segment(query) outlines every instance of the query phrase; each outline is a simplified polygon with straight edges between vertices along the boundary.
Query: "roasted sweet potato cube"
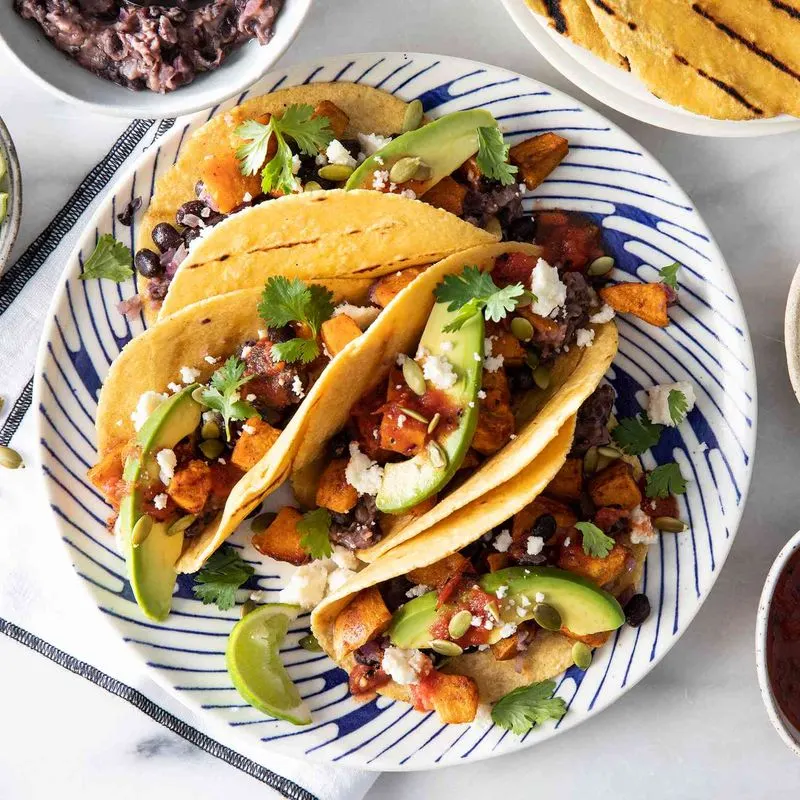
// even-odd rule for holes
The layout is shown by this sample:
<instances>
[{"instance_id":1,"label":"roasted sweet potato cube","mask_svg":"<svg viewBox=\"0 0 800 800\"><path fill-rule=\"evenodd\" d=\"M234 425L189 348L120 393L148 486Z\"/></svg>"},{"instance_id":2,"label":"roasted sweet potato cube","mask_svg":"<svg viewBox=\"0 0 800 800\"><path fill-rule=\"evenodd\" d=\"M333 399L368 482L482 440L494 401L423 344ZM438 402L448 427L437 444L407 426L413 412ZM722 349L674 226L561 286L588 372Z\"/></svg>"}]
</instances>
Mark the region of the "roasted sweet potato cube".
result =
<instances>
[{"instance_id":1,"label":"roasted sweet potato cube","mask_svg":"<svg viewBox=\"0 0 800 800\"><path fill-rule=\"evenodd\" d=\"M548 132L528 139L510 148L509 155L510 162L519 167L519 174L529 190L533 189L540 185L568 153L568 140L552 132Z\"/></svg>"},{"instance_id":2,"label":"roasted sweet potato cube","mask_svg":"<svg viewBox=\"0 0 800 800\"><path fill-rule=\"evenodd\" d=\"M515 543L527 537L536 521L543 515L553 515L559 528L568 528L574 525L578 520L574 512L566 505L558 501L545 496L539 496L514 516L512 527L512 536Z\"/></svg>"},{"instance_id":3,"label":"roasted sweet potato cube","mask_svg":"<svg viewBox=\"0 0 800 800\"><path fill-rule=\"evenodd\" d=\"M614 506L630 510L641 504L642 496L639 486L633 475L632 466L622 459L618 459L591 477L588 483L590 497L597 507Z\"/></svg>"},{"instance_id":4,"label":"roasted sweet potato cube","mask_svg":"<svg viewBox=\"0 0 800 800\"><path fill-rule=\"evenodd\" d=\"M416 455L424 447L427 437L427 424L421 422L408 416L397 406L390 406L382 415L380 427L380 445L383 449L409 456Z\"/></svg>"},{"instance_id":5,"label":"roasted sweet potato cube","mask_svg":"<svg viewBox=\"0 0 800 800\"><path fill-rule=\"evenodd\" d=\"M420 268L409 268L383 276L374 282L371 286L369 292L369 296L370 302L384 309L398 293L412 282L423 270Z\"/></svg>"},{"instance_id":6,"label":"roasted sweet potato cube","mask_svg":"<svg viewBox=\"0 0 800 800\"><path fill-rule=\"evenodd\" d=\"M225 154L206 159L202 159L197 163L199 180L203 183L205 192L210 196L217 209L222 213L227 214L243 203L246 193L254 197L262 194L260 174L249 176L242 174L235 150ZM271 137L266 161L274 156L276 147L274 137Z\"/></svg>"},{"instance_id":7,"label":"roasted sweet potato cube","mask_svg":"<svg viewBox=\"0 0 800 800\"><path fill-rule=\"evenodd\" d=\"M661 327L666 327L669 323L667 311L670 294L669 288L664 283L649 283L625 282L602 288L598 291L601 299L616 311L622 313L630 313L651 324Z\"/></svg>"},{"instance_id":8,"label":"roasted sweet potato cube","mask_svg":"<svg viewBox=\"0 0 800 800\"><path fill-rule=\"evenodd\" d=\"M664 517L680 518L679 508L677 499L672 494L664 498L651 498L643 497L641 504L642 510L652 519ZM643 487L640 482L640 489Z\"/></svg>"},{"instance_id":9,"label":"roasted sweet potato cube","mask_svg":"<svg viewBox=\"0 0 800 800\"><path fill-rule=\"evenodd\" d=\"M515 418L509 407L505 407L494 412L485 412L482 408L479 414L477 427L471 445L474 450L485 455L491 455L504 447L515 432Z\"/></svg>"},{"instance_id":10,"label":"roasted sweet potato cube","mask_svg":"<svg viewBox=\"0 0 800 800\"><path fill-rule=\"evenodd\" d=\"M430 565L414 569L407 573L407 578L414 584L430 586L437 589L444 585L447 581L455 575L461 574L469 566L469 562L461 553L456 552Z\"/></svg>"},{"instance_id":11,"label":"roasted sweet potato cube","mask_svg":"<svg viewBox=\"0 0 800 800\"><path fill-rule=\"evenodd\" d=\"M486 559L490 572L495 572L505 568L510 564L510 558L508 553L493 552L487 555Z\"/></svg>"},{"instance_id":12,"label":"roasted sweet potato cube","mask_svg":"<svg viewBox=\"0 0 800 800\"><path fill-rule=\"evenodd\" d=\"M362 332L356 322L346 314L338 314L323 322L321 328L321 338L329 354L333 357L343 350L350 342L358 338Z\"/></svg>"},{"instance_id":13,"label":"roasted sweet potato cube","mask_svg":"<svg viewBox=\"0 0 800 800\"><path fill-rule=\"evenodd\" d=\"M290 563L298 566L310 560L310 556L301 546L300 542L302 535L297 529L297 524L302 518L300 511L293 507L287 506L281 509L271 524L261 532L252 536L252 544L259 552L276 560Z\"/></svg>"},{"instance_id":14,"label":"roasted sweet potato cube","mask_svg":"<svg viewBox=\"0 0 800 800\"><path fill-rule=\"evenodd\" d=\"M128 446L128 442L122 442L103 455L98 463L88 470L87 476L92 484L113 507L118 507L125 458Z\"/></svg>"},{"instance_id":15,"label":"roasted sweet potato cube","mask_svg":"<svg viewBox=\"0 0 800 800\"><path fill-rule=\"evenodd\" d=\"M519 340L509 331L503 331L492 335L491 339L492 343L492 356L498 356L502 355L504 360L503 365L518 366L523 363L526 356L526 352Z\"/></svg>"},{"instance_id":16,"label":"roasted sweet potato cube","mask_svg":"<svg viewBox=\"0 0 800 800\"><path fill-rule=\"evenodd\" d=\"M467 723L473 721L477 712L479 697L477 685L473 679L467 676L452 674L439 673L434 686L431 691L431 699L433 707L442 722L446 724L454 724Z\"/></svg>"},{"instance_id":17,"label":"roasted sweet potato cube","mask_svg":"<svg viewBox=\"0 0 800 800\"><path fill-rule=\"evenodd\" d=\"M176 471L167 488L167 494L183 509L188 513L197 514L202 511L210 495L212 486L210 466L202 460L192 460L184 467Z\"/></svg>"},{"instance_id":18,"label":"roasted sweet potato cube","mask_svg":"<svg viewBox=\"0 0 800 800\"><path fill-rule=\"evenodd\" d=\"M513 659L522 652L530 643L535 635L536 627L531 627L531 623L523 622L518 627L514 634L510 636L500 640L491 646L492 654L497 661L503 661ZM521 648L518 646L520 641L523 636L525 637L525 642Z\"/></svg>"},{"instance_id":19,"label":"roasted sweet potato cube","mask_svg":"<svg viewBox=\"0 0 800 800\"><path fill-rule=\"evenodd\" d=\"M479 181L483 174L479 166L478 166L476 157L472 156L461 165L456 172L457 177L465 180L468 184L473 185Z\"/></svg>"},{"instance_id":20,"label":"roasted sweet potato cube","mask_svg":"<svg viewBox=\"0 0 800 800\"><path fill-rule=\"evenodd\" d=\"M577 501L581 497L583 478L583 460L579 458L568 458L557 474L551 481L546 490L547 494L562 499L570 501Z\"/></svg>"},{"instance_id":21,"label":"roasted sweet potato cube","mask_svg":"<svg viewBox=\"0 0 800 800\"><path fill-rule=\"evenodd\" d=\"M580 535L576 533L571 539L570 544L561 548L558 559L558 567L587 578L602 586L615 580L625 571L627 559L631 556L631 551L624 545L616 543L605 558L594 557L585 553Z\"/></svg>"},{"instance_id":22,"label":"roasted sweet potato cube","mask_svg":"<svg viewBox=\"0 0 800 800\"><path fill-rule=\"evenodd\" d=\"M482 373L482 389L486 396L480 402L481 407L491 411L503 410L510 407L511 395L506 374L504 369L499 369L492 372L484 369Z\"/></svg>"},{"instance_id":23,"label":"roasted sweet potato cube","mask_svg":"<svg viewBox=\"0 0 800 800\"><path fill-rule=\"evenodd\" d=\"M358 502L358 491L347 482L345 474L349 459L341 458L330 461L321 474L316 494L316 505L340 513L348 513Z\"/></svg>"},{"instance_id":24,"label":"roasted sweet potato cube","mask_svg":"<svg viewBox=\"0 0 800 800\"><path fill-rule=\"evenodd\" d=\"M330 127L336 139L341 139L345 134L350 122L348 115L340 108L332 102L327 100L323 100L316 105L312 118L327 117L329 121Z\"/></svg>"},{"instance_id":25,"label":"roasted sweet potato cube","mask_svg":"<svg viewBox=\"0 0 800 800\"><path fill-rule=\"evenodd\" d=\"M426 203L445 210L457 216L462 216L464 208L464 202L468 189L450 176L446 176L423 194L422 199Z\"/></svg>"},{"instance_id":26,"label":"roasted sweet potato cube","mask_svg":"<svg viewBox=\"0 0 800 800\"><path fill-rule=\"evenodd\" d=\"M281 432L256 416L246 421L241 435L235 444L230 461L244 471L248 471L263 457L278 439Z\"/></svg>"},{"instance_id":27,"label":"roasted sweet potato cube","mask_svg":"<svg viewBox=\"0 0 800 800\"><path fill-rule=\"evenodd\" d=\"M593 648L601 647L607 642L611 635L611 631L583 635L579 635L562 626L560 633L570 639L576 641L582 642Z\"/></svg>"},{"instance_id":28,"label":"roasted sweet potato cube","mask_svg":"<svg viewBox=\"0 0 800 800\"><path fill-rule=\"evenodd\" d=\"M359 592L353 599L338 615L334 623L333 640L333 647L336 658L340 659L383 633L391 622L391 615L383 600L377 587L370 587Z\"/></svg>"}]
</instances>

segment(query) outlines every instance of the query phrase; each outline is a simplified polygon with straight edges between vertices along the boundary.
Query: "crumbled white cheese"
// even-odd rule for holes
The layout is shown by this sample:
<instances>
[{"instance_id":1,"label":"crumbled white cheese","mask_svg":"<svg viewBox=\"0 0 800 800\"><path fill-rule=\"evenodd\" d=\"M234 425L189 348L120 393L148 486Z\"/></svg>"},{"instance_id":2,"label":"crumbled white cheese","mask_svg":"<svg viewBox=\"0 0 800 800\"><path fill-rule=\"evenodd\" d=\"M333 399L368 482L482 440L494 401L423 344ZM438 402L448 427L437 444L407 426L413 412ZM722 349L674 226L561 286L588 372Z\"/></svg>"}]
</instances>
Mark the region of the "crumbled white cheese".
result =
<instances>
[{"instance_id":1,"label":"crumbled white cheese","mask_svg":"<svg viewBox=\"0 0 800 800\"><path fill-rule=\"evenodd\" d=\"M134 429L138 432L152 413L162 402L168 398L168 395L151 391L145 391L139 398L135 410L131 413L130 417L133 422Z\"/></svg>"},{"instance_id":2,"label":"crumbled white cheese","mask_svg":"<svg viewBox=\"0 0 800 800\"><path fill-rule=\"evenodd\" d=\"M255 401L257 398L256 394L250 393L246 395L246 401L251 403Z\"/></svg>"},{"instance_id":3,"label":"crumbled white cheese","mask_svg":"<svg viewBox=\"0 0 800 800\"><path fill-rule=\"evenodd\" d=\"M317 166L323 166L328 163L328 159L324 153L320 152L315 158L315 162Z\"/></svg>"},{"instance_id":4,"label":"crumbled white cheese","mask_svg":"<svg viewBox=\"0 0 800 800\"><path fill-rule=\"evenodd\" d=\"M331 559L336 566L351 570L357 570L359 564L359 560L351 550L339 545L333 545Z\"/></svg>"},{"instance_id":5,"label":"crumbled white cheese","mask_svg":"<svg viewBox=\"0 0 800 800\"><path fill-rule=\"evenodd\" d=\"M487 394L486 391L481 389L482 390L479 390L477 395L480 400L483 400L487 398Z\"/></svg>"},{"instance_id":6,"label":"crumbled white cheese","mask_svg":"<svg viewBox=\"0 0 800 800\"><path fill-rule=\"evenodd\" d=\"M598 312L589 317L589 321L594 324L600 324L608 322L615 317L615 311L610 305L604 304Z\"/></svg>"},{"instance_id":7,"label":"crumbled white cheese","mask_svg":"<svg viewBox=\"0 0 800 800\"><path fill-rule=\"evenodd\" d=\"M395 192L397 188L397 184L393 182L392 181L389 185L389 190L390 194Z\"/></svg>"},{"instance_id":8,"label":"crumbled white cheese","mask_svg":"<svg viewBox=\"0 0 800 800\"><path fill-rule=\"evenodd\" d=\"M417 199L417 195L413 190L406 188L401 191L400 194L402 196L413 200Z\"/></svg>"},{"instance_id":9,"label":"crumbled white cheese","mask_svg":"<svg viewBox=\"0 0 800 800\"><path fill-rule=\"evenodd\" d=\"M249 192L245 192L243 196L243 201L246 202L251 202L253 198L251 193ZM209 213L203 216L209 216L210 214L210 209L208 209ZM204 212L207 209L203 209ZM201 211L201 215L203 215L202 213Z\"/></svg>"},{"instance_id":10,"label":"crumbled white cheese","mask_svg":"<svg viewBox=\"0 0 800 800\"><path fill-rule=\"evenodd\" d=\"M349 152L338 139L333 139L326 148L326 156L329 163L355 168L357 164L356 159L351 156Z\"/></svg>"},{"instance_id":11,"label":"crumbled white cheese","mask_svg":"<svg viewBox=\"0 0 800 800\"><path fill-rule=\"evenodd\" d=\"M218 358L216 358L210 355L205 355L204 359L208 364L213 365L217 363L218 362Z\"/></svg>"},{"instance_id":12,"label":"crumbled white cheese","mask_svg":"<svg viewBox=\"0 0 800 800\"><path fill-rule=\"evenodd\" d=\"M303 398L305 394L301 378L296 374L293 378L292 385L292 389L294 394L299 398Z\"/></svg>"},{"instance_id":13,"label":"crumbled white cheese","mask_svg":"<svg viewBox=\"0 0 800 800\"><path fill-rule=\"evenodd\" d=\"M253 435L256 433L256 429L252 426L245 423L242 427L242 432L249 435Z\"/></svg>"},{"instance_id":14,"label":"crumbled white cheese","mask_svg":"<svg viewBox=\"0 0 800 800\"><path fill-rule=\"evenodd\" d=\"M405 423L407 420L407 416L404 414L400 414L397 418L397 427L401 429L403 428Z\"/></svg>"},{"instance_id":15,"label":"crumbled white cheese","mask_svg":"<svg viewBox=\"0 0 800 800\"><path fill-rule=\"evenodd\" d=\"M301 166L301 161L300 157L295 153L292 157L292 174L297 175L300 170Z\"/></svg>"},{"instance_id":16,"label":"crumbled white cheese","mask_svg":"<svg viewBox=\"0 0 800 800\"><path fill-rule=\"evenodd\" d=\"M585 329L583 328L576 331L576 344L582 348L590 347L593 343L595 336L595 331L592 329Z\"/></svg>"},{"instance_id":17,"label":"crumbled white cheese","mask_svg":"<svg viewBox=\"0 0 800 800\"><path fill-rule=\"evenodd\" d=\"M571 539L570 537L566 537L564 540L563 545L565 547L569 547L571 543Z\"/></svg>"},{"instance_id":18,"label":"crumbled white cheese","mask_svg":"<svg viewBox=\"0 0 800 800\"><path fill-rule=\"evenodd\" d=\"M503 355L493 356L493 340L491 336L484 339L484 354L485 356L483 364L484 368L489 372L495 372L502 367L504 360Z\"/></svg>"},{"instance_id":19,"label":"crumbled white cheese","mask_svg":"<svg viewBox=\"0 0 800 800\"><path fill-rule=\"evenodd\" d=\"M371 156L384 147L391 141L391 137L385 137L379 134L371 133L370 134L358 133L357 136L361 149L367 156Z\"/></svg>"},{"instance_id":20,"label":"crumbled white cheese","mask_svg":"<svg viewBox=\"0 0 800 800\"><path fill-rule=\"evenodd\" d=\"M499 632L500 638L504 639L508 638L514 634L517 629L517 625L513 623L506 623L500 628Z\"/></svg>"},{"instance_id":21,"label":"crumbled white cheese","mask_svg":"<svg viewBox=\"0 0 800 800\"><path fill-rule=\"evenodd\" d=\"M497 551L503 553L507 552L513 540L511 533L507 530L503 530L497 536L494 541L494 546Z\"/></svg>"},{"instance_id":22,"label":"crumbled white cheese","mask_svg":"<svg viewBox=\"0 0 800 800\"><path fill-rule=\"evenodd\" d=\"M397 366L402 368L403 365L405 361L408 357L406 354L402 353L398 354L396 358L396 362Z\"/></svg>"},{"instance_id":23,"label":"crumbled white cheese","mask_svg":"<svg viewBox=\"0 0 800 800\"><path fill-rule=\"evenodd\" d=\"M330 594L339 590L352 576L356 575L356 571L345 568L338 568L329 574L327 586L327 593Z\"/></svg>"},{"instance_id":24,"label":"crumbled white cheese","mask_svg":"<svg viewBox=\"0 0 800 800\"><path fill-rule=\"evenodd\" d=\"M530 600L527 595L522 594L520 597L519 602L520 606L526 608L530 606L531 604Z\"/></svg>"},{"instance_id":25,"label":"crumbled white cheese","mask_svg":"<svg viewBox=\"0 0 800 800\"><path fill-rule=\"evenodd\" d=\"M165 493L161 493L153 496L153 504L156 509L162 510L166 507L168 499L168 495Z\"/></svg>"},{"instance_id":26,"label":"crumbled white cheese","mask_svg":"<svg viewBox=\"0 0 800 800\"><path fill-rule=\"evenodd\" d=\"M212 211L210 207L204 206L200 212L200 218L206 219L210 216ZM247 200L251 200L253 198L246 192L243 199Z\"/></svg>"},{"instance_id":27,"label":"crumbled white cheese","mask_svg":"<svg viewBox=\"0 0 800 800\"><path fill-rule=\"evenodd\" d=\"M422 364L424 378L432 383L437 389L444 390L451 388L457 382L458 378L451 362L443 355L438 356L430 354L424 357Z\"/></svg>"},{"instance_id":28,"label":"crumbled white cheese","mask_svg":"<svg viewBox=\"0 0 800 800\"><path fill-rule=\"evenodd\" d=\"M159 478L164 485L168 485L174 474L175 467L177 463L177 458L173 450L169 449L162 449L156 455L156 461L159 467Z\"/></svg>"},{"instance_id":29,"label":"crumbled white cheese","mask_svg":"<svg viewBox=\"0 0 800 800\"><path fill-rule=\"evenodd\" d=\"M392 680L401 685L409 685L419 681L419 672L422 666L421 651L414 649L407 649L391 646L384 651L382 662L382 669Z\"/></svg>"},{"instance_id":30,"label":"crumbled white cheese","mask_svg":"<svg viewBox=\"0 0 800 800\"><path fill-rule=\"evenodd\" d=\"M260 590L255 590L249 595L249 599L255 603L259 603L264 601L265 597L265 593Z\"/></svg>"},{"instance_id":31,"label":"crumbled white cheese","mask_svg":"<svg viewBox=\"0 0 800 800\"><path fill-rule=\"evenodd\" d=\"M677 382L672 384L661 384L648 389L648 402L647 415L651 422L673 427L683 421L684 417L674 422L671 415L668 403L669 394L673 391L682 392L687 404L687 414L694 408L696 400L692 385L688 382Z\"/></svg>"},{"instance_id":32,"label":"crumbled white cheese","mask_svg":"<svg viewBox=\"0 0 800 800\"><path fill-rule=\"evenodd\" d=\"M531 289L537 300L531 304L533 312L541 316L548 317L564 305L566 298L566 286L559 277L558 270L540 258L532 272L531 281Z\"/></svg>"},{"instance_id":33,"label":"crumbled white cheese","mask_svg":"<svg viewBox=\"0 0 800 800\"><path fill-rule=\"evenodd\" d=\"M507 595L508 589L508 585L501 585L496 590L495 594L498 599L503 599Z\"/></svg>"},{"instance_id":34,"label":"crumbled white cheese","mask_svg":"<svg viewBox=\"0 0 800 800\"><path fill-rule=\"evenodd\" d=\"M656 542L657 537L650 518L638 505L630 513L630 540L632 544L652 544Z\"/></svg>"},{"instance_id":35,"label":"crumbled white cheese","mask_svg":"<svg viewBox=\"0 0 800 800\"><path fill-rule=\"evenodd\" d=\"M298 567L291 576L287 585L279 593L278 602L298 605L304 610L310 610L320 603L324 596L328 579L328 572L324 564L319 561L312 561Z\"/></svg>"},{"instance_id":36,"label":"crumbled white cheese","mask_svg":"<svg viewBox=\"0 0 800 800\"><path fill-rule=\"evenodd\" d=\"M166 387L174 394L178 393L178 392L182 391L183 387L181 384L170 382Z\"/></svg>"},{"instance_id":37,"label":"crumbled white cheese","mask_svg":"<svg viewBox=\"0 0 800 800\"><path fill-rule=\"evenodd\" d=\"M247 345L242 348L241 355L241 359L246 359L250 352L252 348L252 347Z\"/></svg>"},{"instance_id":38,"label":"crumbled white cheese","mask_svg":"<svg viewBox=\"0 0 800 800\"><path fill-rule=\"evenodd\" d=\"M492 619L487 618L484 622L483 624L483 628L487 630L491 630L494 628L494 624Z\"/></svg>"},{"instance_id":39,"label":"crumbled white cheese","mask_svg":"<svg viewBox=\"0 0 800 800\"><path fill-rule=\"evenodd\" d=\"M534 556L538 555L542 552L545 543L543 537L532 535L528 537L526 548L528 554Z\"/></svg>"},{"instance_id":40,"label":"crumbled white cheese","mask_svg":"<svg viewBox=\"0 0 800 800\"><path fill-rule=\"evenodd\" d=\"M481 627L483 623L483 619L479 616L474 615L476 616L472 616L471 621L470 623L472 627Z\"/></svg>"},{"instance_id":41,"label":"crumbled white cheese","mask_svg":"<svg viewBox=\"0 0 800 800\"><path fill-rule=\"evenodd\" d=\"M545 595L541 592L537 592L535 595L535 599L537 603L539 603L544 602L545 598Z\"/></svg>"},{"instance_id":42,"label":"crumbled white cheese","mask_svg":"<svg viewBox=\"0 0 800 800\"><path fill-rule=\"evenodd\" d=\"M517 608L517 612L518 616L523 617L527 616L527 610L526 612L525 608L521 606Z\"/></svg>"},{"instance_id":43,"label":"crumbled white cheese","mask_svg":"<svg viewBox=\"0 0 800 800\"><path fill-rule=\"evenodd\" d=\"M476 352L474 353L473 354L473 358L475 361L480 362L482 359L480 354Z\"/></svg>"},{"instance_id":44,"label":"crumbled white cheese","mask_svg":"<svg viewBox=\"0 0 800 800\"><path fill-rule=\"evenodd\" d=\"M431 591L431 587L424 584L419 584L411 587L406 593L406 597L411 598L415 598L427 593Z\"/></svg>"},{"instance_id":45,"label":"crumbled white cheese","mask_svg":"<svg viewBox=\"0 0 800 800\"><path fill-rule=\"evenodd\" d=\"M443 340L440 345L440 350L445 353L452 352L454 348L454 342L450 340Z\"/></svg>"},{"instance_id":46,"label":"crumbled white cheese","mask_svg":"<svg viewBox=\"0 0 800 800\"><path fill-rule=\"evenodd\" d=\"M380 156L376 155L374 160L376 164L383 166L385 163L384 159Z\"/></svg>"},{"instance_id":47,"label":"crumbled white cheese","mask_svg":"<svg viewBox=\"0 0 800 800\"><path fill-rule=\"evenodd\" d=\"M349 446L350 457L345 472L347 483L354 487L360 495L376 495L380 489L383 477L383 468L359 450L358 442L351 442Z\"/></svg>"},{"instance_id":48,"label":"crumbled white cheese","mask_svg":"<svg viewBox=\"0 0 800 800\"><path fill-rule=\"evenodd\" d=\"M369 327L375 320L379 316L381 309L375 306L358 306L348 303L342 303L334 309L333 316L344 314L351 318L358 326L362 331Z\"/></svg>"},{"instance_id":49,"label":"crumbled white cheese","mask_svg":"<svg viewBox=\"0 0 800 800\"><path fill-rule=\"evenodd\" d=\"M376 170L373 174L373 178L372 185L373 189L380 191L385 188L389 180L389 172L386 170Z\"/></svg>"}]
</instances>

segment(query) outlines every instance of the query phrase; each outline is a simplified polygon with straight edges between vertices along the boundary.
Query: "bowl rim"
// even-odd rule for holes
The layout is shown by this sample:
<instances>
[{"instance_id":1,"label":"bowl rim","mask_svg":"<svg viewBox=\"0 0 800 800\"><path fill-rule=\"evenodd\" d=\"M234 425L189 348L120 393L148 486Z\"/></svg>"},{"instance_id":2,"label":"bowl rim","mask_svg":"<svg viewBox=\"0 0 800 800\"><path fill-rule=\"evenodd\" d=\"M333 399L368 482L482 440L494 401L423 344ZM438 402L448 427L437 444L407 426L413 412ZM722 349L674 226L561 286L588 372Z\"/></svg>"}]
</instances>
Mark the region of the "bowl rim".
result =
<instances>
[{"instance_id":1,"label":"bowl rim","mask_svg":"<svg viewBox=\"0 0 800 800\"><path fill-rule=\"evenodd\" d=\"M36 83L58 99L89 112L130 119L137 118L152 118L161 119L192 114L212 107L247 89L271 70L293 42L302 27L315 0L283 0L283 6L276 20L272 38L251 58L252 66L244 71L239 81L226 83L213 94L201 95L195 100L181 100L181 88L160 96L164 98L164 109L155 109L141 103L136 97L158 94L153 92L133 92L118 86L120 101L112 104L90 100L72 93L45 78L30 64L21 58L8 41L0 27L0 53L7 55ZM295 19L290 27L286 21L286 6L290 6ZM96 77L69 58L71 68L83 70L87 76ZM54 47L49 41L44 40L42 45ZM226 64L222 64L218 69L225 69Z\"/></svg>"},{"instance_id":2,"label":"bowl rim","mask_svg":"<svg viewBox=\"0 0 800 800\"><path fill-rule=\"evenodd\" d=\"M800 530L789 539L780 551L773 562L765 580L758 607L755 639L756 667L760 691L769 719L783 741L794 754L800 756L800 731L791 724L780 709L775 699L768 673L766 650L769 614L776 584L782 574L789 559L800 550Z\"/></svg>"},{"instance_id":3,"label":"bowl rim","mask_svg":"<svg viewBox=\"0 0 800 800\"><path fill-rule=\"evenodd\" d=\"M784 336L787 365L790 381L796 397L800 403L800 265L798 265L790 285L787 297L784 319Z\"/></svg>"},{"instance_id":4,"label":"bowl rim","mask_svg":"<svg viewBox=\"0 0 800 800\"><path fill-rule=\"evenodd\" d=\"M18 235L20 226L23 197L23 189L20 162L12 136L2 117L0 115L0 149L6 158L8 174L9 194L9 204L6 218L1 225L5 228L0 234L0 275L2 275L8 265L10 255Z\"/></svg>"}]
</instances>

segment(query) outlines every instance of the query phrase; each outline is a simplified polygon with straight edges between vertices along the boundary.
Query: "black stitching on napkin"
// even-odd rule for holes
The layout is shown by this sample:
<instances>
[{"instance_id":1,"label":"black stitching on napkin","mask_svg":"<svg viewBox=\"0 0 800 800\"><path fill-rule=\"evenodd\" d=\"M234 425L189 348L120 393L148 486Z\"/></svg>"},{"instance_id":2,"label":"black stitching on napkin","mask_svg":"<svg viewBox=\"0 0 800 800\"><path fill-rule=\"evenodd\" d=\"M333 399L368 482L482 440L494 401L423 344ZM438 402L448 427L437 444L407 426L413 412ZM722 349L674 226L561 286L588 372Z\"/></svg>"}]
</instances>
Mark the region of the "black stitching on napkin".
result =
<instances>
[{"instance_id":1,"label":"black stitching on napkin","mask_svg":"<svg viewBox=\"0 0 800 800\"><path fill-rule=\"evenodd\" d=\"M40 654L71 672L92 682L114 695L127 701L165 727L203 750L271 787L290 800L319 800L314 795L291 781L269 770L214 740L163 709L140 692L61 650L31 633L0 617L0 632Z\"/></svg>"},{"instance_id":2,"label":"black stitching on napkin","mask_svg":"<svg viewBox=\"0 0 800 800\"><path fill-rule=\"evenodd\" d=\"M27 383L17 399L0 431L0 445L7 446L19 427L24 417L32 402L32 397L33 377Z\"/></svg>"}]
</instances>

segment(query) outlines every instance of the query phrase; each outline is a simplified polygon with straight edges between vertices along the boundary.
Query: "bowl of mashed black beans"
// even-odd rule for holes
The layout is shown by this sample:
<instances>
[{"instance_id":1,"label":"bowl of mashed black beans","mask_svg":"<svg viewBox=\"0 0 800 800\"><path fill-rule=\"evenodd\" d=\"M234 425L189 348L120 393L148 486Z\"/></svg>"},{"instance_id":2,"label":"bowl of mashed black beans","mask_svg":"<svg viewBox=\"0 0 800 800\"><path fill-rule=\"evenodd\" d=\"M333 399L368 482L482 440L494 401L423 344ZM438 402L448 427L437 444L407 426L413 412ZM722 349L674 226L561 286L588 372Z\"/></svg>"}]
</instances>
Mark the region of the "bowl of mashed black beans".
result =
<instances>
[{"instance_id":1,"label":"bowl of mashed black beans","mask_svg":"<svg viewBox=\"0 0 800 800\"><path fill-rule=\"evenodd\" d=\"M298 31L313 0L164 0L168 5L151 5L152 0L9 0L0 4L0 41L35 77L60 96L96 111L131 117L169 117L210 107L252 85L276 62Z\"/></svg>"}]
</instances>

